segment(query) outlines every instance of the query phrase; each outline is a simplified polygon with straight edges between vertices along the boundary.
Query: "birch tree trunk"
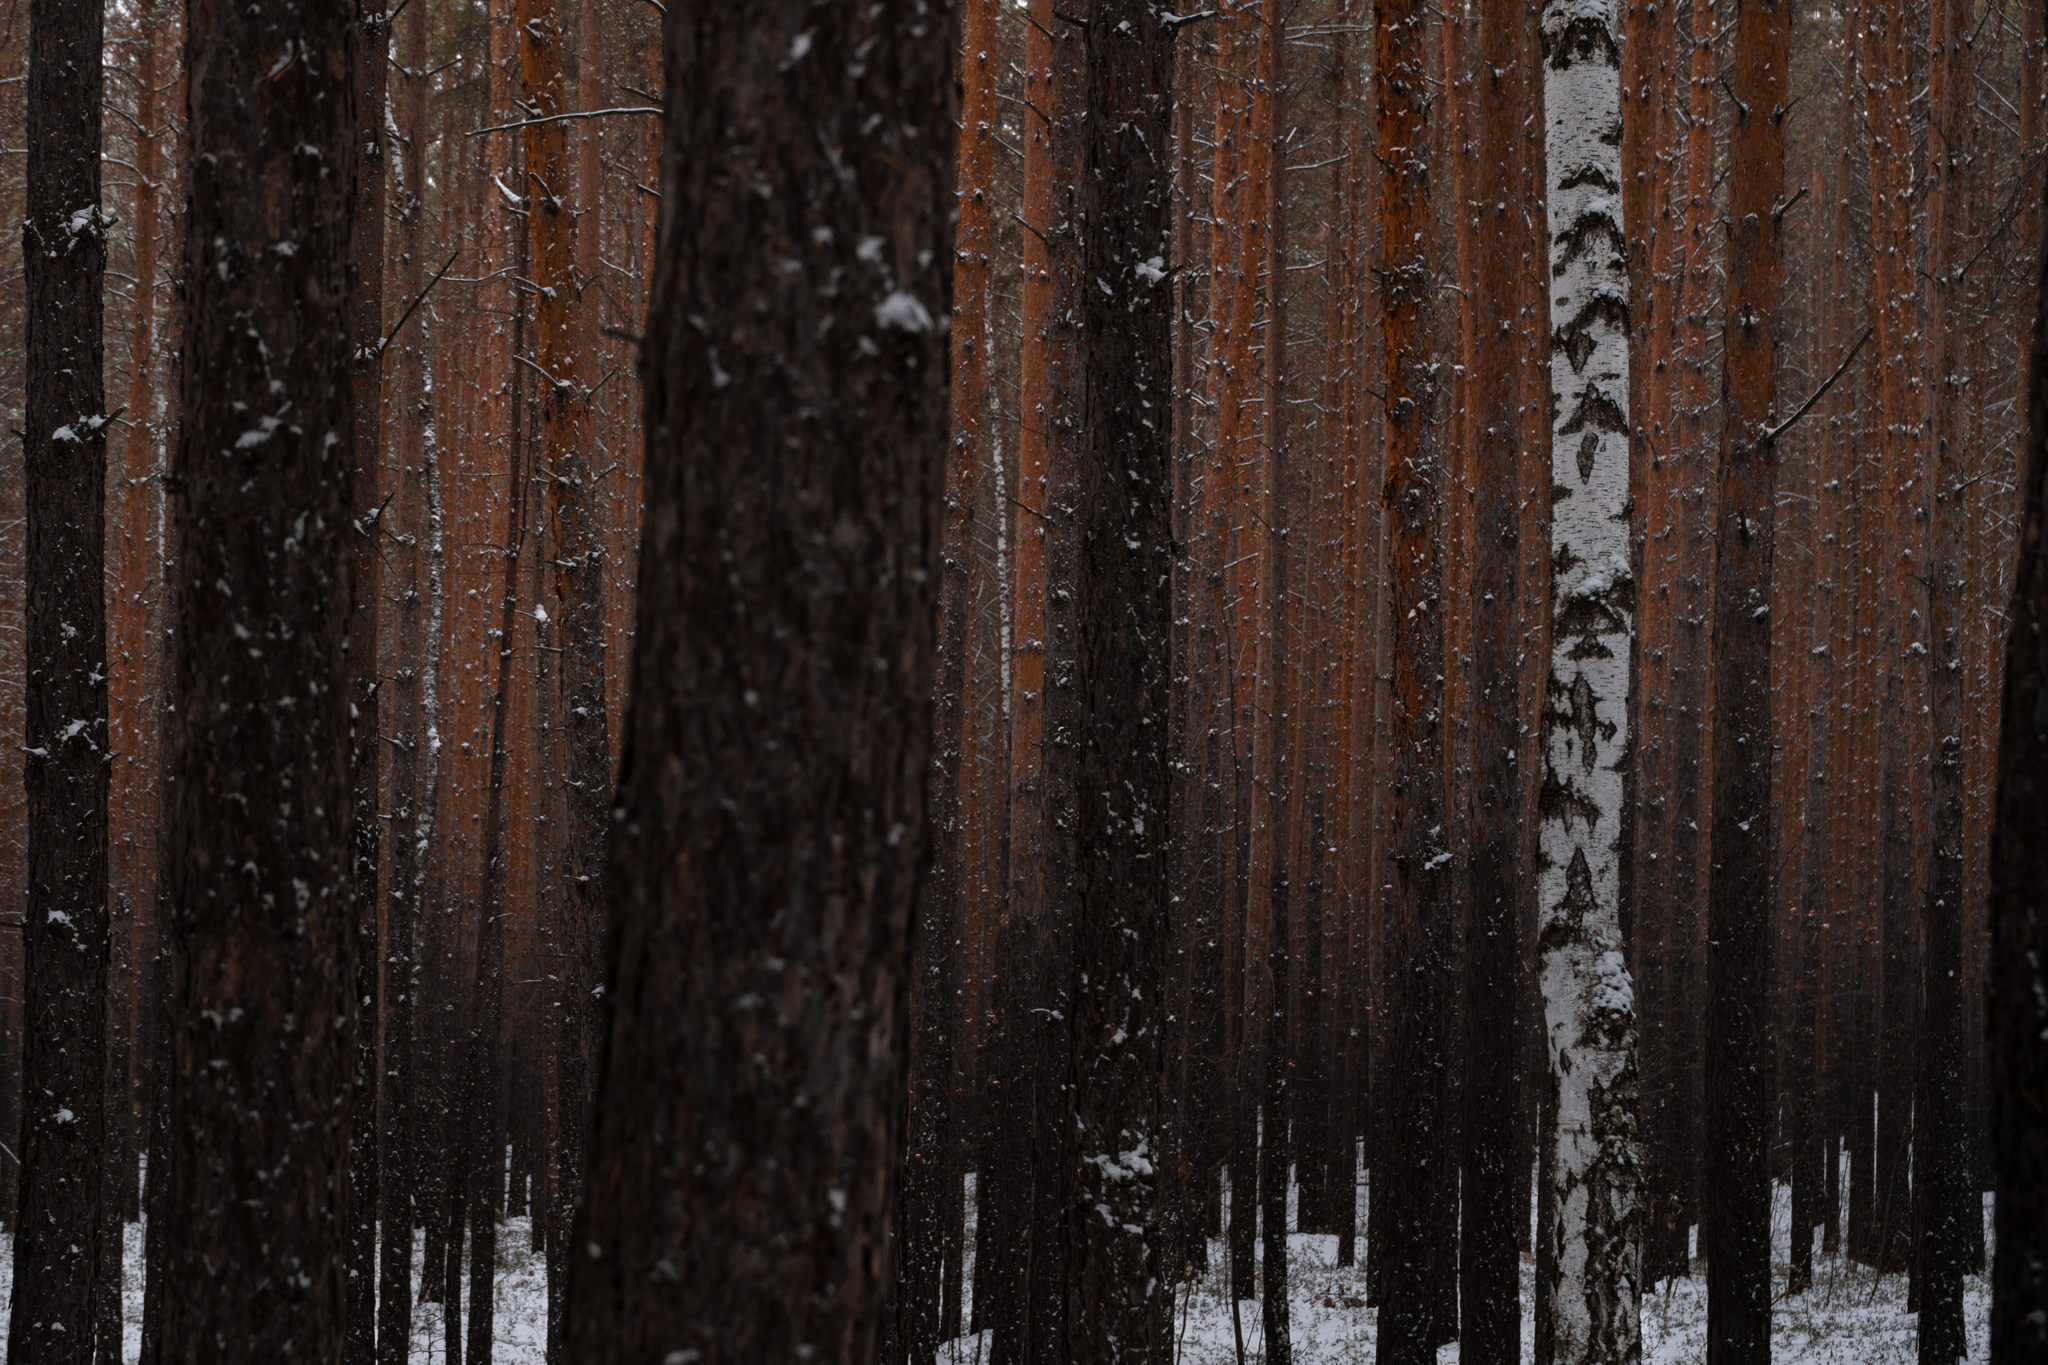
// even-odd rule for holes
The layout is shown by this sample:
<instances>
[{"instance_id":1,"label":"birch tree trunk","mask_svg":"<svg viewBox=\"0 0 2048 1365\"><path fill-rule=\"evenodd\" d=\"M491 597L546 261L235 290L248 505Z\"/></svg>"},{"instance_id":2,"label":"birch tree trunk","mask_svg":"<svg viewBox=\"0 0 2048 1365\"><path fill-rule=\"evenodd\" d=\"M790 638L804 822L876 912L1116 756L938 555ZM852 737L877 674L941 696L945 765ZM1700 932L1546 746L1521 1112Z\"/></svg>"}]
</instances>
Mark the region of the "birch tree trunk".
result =
<instances>
[{"instance_id":1,"label":"birch tree trunk","mask_svg":"<svg viewBox=\"0 0 2048 1365\"><path fill-rule=\"evenodd\" d=\"M1623 956L1620 846L1636 589L1630 568L1629 463L1629 277L1622 215L1620 17L1617 0L1549 0L1542 17L1551 301L1553 619L1550 672L1542 714L1544 774L1540 805L1539 971L1549 1055L1548 1189L1547 1314L1537 1324L1537 1360L1562 1365L1639 1359L1640 1206L1633 984Z\"/></svg>"}]
</instances>

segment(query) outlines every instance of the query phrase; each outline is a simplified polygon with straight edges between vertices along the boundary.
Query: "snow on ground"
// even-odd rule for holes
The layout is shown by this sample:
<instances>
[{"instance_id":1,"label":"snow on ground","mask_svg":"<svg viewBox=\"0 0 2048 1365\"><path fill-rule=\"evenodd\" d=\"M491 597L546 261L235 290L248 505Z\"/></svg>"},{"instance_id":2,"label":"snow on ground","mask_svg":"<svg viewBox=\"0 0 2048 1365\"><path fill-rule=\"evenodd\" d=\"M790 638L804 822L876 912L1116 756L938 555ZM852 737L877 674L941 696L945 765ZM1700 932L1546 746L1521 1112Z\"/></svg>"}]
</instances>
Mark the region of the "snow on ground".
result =
<instances>
[{"instance_id":1,"label":"snow on ground","mask_svg":"<svg viewBox=\"0 0 2048 1365\"><path fill-rule=\"evenodd\" d=\"M1776 1261L1773 1365L1904 1365L1915 1360L1915 1317L1905 1311L1906 1276L1879 1277L1840 1258L1816 1257L1815 1286L1798 1296L1784 1296L1787 1261ZM1363 1267L1337 1267L1335 1236L1290 1235L1291 1332L1297 1361L1368 1365L1375 1346L1376 1310L1361 1307L1364 1297ZM495 1365L543 1365L547 1279L541 1256L532 1249L530 1224L524 1218L508 1220L501 1229L494 1309ZM1221 1243L1211 1242L1211 1273L1176 1298L1174 1330L1178 1365L1236 1365L1236 1349ZM1705 1295L1702 1265L1694 1274L1644 1298L1645 1365L1694 1365L1705 1360ZM142 1228L134 1224L125 1229L124 1361L139 1356ZM415 1310L410 1359L417 1365L447 1365L440 1306L420 1303ZM1988 1359L1989 1283L1980 1275L1965 1282L1971 1360ZM981 1365L989 1345L985 1335L953 1342L940 1358L945 1365ZM1247 1365L1263 1361L1257 1302L1241 1303ZM1525 1259L1522 1280L1524 1361L1533 1358L1533 1264ZM1780 1186L1774 1205L1777 1256L1788 1256L1789 1194ZM0 1241L0 1306L12 1295L11 1246ZM972 1199L970 1185L967 1277L972 1291ZM1439 1351L1439 1365L1459 1360L1454 1344ZM1366 1193L1361 1180L1358 1217L1364 1227ZM4 1360L4 1332L0 1332L0 1360Z\"/></svg>"},{"instance_id":2,"label":"snow on ground","mask_svg":"<svg viewBox=\"0 0 2048 1365\"><path fill-rule=\"evenodd\" d=\"M1815 1256L1815 1286L1796 1297L1783 1294L1789 1259L1790 1190L1780 1185L1774 1197L1775 1288L1772 1360L1777 1365L1911 1365L1916 1360L1915 1317L1905 1311L1907 1280L1904 1275L1879 1276L1842 1258ZM1296 1361L1303 1365L1368 1365L1375 1351L1377 1310L1365 1308L1364 1266L1337 1267L1335 1235L1289 1235L1290 1332ZM1175 1298L1176 1365L1236 1365L1237 1353L1222 1243L1211 1240L1209 1273ZM1695 1275L1644 1297L1644 1365L1702 1365L1706 1358L1704 1262L1695 1262ZM1989 1280L1973 1275L1965 1281L1965 1305L1972 1361L1988 1360ZM1533 1360L1534 1263L1525 1257L1522 1268L1522 1360ZM1263 1361L1259 1303L1248 1299L1239 1305L1247 1365ZM941 1356L942 1365L982 1365L988 1354L987 1334L953 1341ZM1361 1177L1358 1198L1359 1228L1365 1227L1367 1190ZM1455 1343L1439 1350L1439 1365L1459 1361ZM971 1231L966 1241L970 1262L974 1240ZM1989 1237L1990 1200L1984 1205Z\"/></svg>"}]
</instances>

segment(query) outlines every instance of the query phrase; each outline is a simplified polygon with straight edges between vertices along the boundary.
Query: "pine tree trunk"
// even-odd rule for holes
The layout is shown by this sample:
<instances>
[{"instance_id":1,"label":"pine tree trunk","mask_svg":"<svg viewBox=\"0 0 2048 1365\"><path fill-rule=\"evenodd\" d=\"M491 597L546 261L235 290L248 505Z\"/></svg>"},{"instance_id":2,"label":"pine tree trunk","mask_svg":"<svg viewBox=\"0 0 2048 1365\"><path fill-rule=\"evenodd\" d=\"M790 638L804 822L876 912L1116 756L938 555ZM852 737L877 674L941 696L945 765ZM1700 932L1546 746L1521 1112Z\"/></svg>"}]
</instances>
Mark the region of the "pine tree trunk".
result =
<instances>
[{"instance_id":1,"label":"pine tree trunk","mask_svg":"<svg viewBox=\"0 0 2048 1365\"><path fill-rule=\"evenodd\" d=\"M1389 592L1395 622L1391 654L1392 809L1388 812L1383 950L1391 997L1382 1001L1383 1053L1391 1073L1377 1075L1383 1146L1374 1162L1374 1206L1385 1204L1378 1359L1384 1365L1433 1362L1441 1336L1440 1302L1446 1277L1455 1277L1455 1243L1445 1246L1437 1224L1455 1206L1456 1177L1446 1148L1444 1007L1449 1003L1455 923L1450 852L1444 846L1444 582L1433 276L1428 238L1432 203L1427 88L1428 12L1413 0L1395 0L1377 14L1381 244L1374 272L1379 279L1387 430L1382 500L1387 521Z\"/></svg>"},{"instance_id":2,"label":"pine tree trunk","mask_svg":"<svg viewBox=\"0 0 2048 1365\"><path fill-rule=\"evenodd\" d=\"M385 538L390 569L393 655L388 731L391 756L389 883L385 940L383 1102L384 1147L379 1186L382 1246L379 1270L378 1365L408 1365L413 1303L412 1262L419 1168L414 1136L418 1129L417 1000L421 977L416 945L425 879L420 847L428 833L425 692L430 627L425 555L431 534L427 430L431 417L426 382L427 317L423 306L391 340L396 350L393 409L399 425L390 521ZM426 9L421 7L406 14L398 124L405 136L400 148L402 173L395 289L401 307L411 307L425 286L425 203Z\"/></svg>"},{"instance_id":3,"label":"pine tree trunk","mask_svg":"<svg viewBox=\"0 0 2048 1365\"><path fill-rule=\"evenodd\" d=\"M2003 1365L2037 1365L2048 1360L2048 1152L2048 982L2042 964L2048 952L2048 842L2040 838L2040 812L2048 806L2048 559L2043 542L2048 526L2048 243L2038 244L2036 309L2032 331L2025 448L2019 471L2019 543L2006 646L1995 821L1992 836L1993 945L1990 1018L1997 1176L1991 1320L1991 1357ZM2031 7L2028 43L2044 42L2041 8Z\"/></svg>"},{"instance_id":4,"label":"pine tree trunk","mask_svg":"<svg viewBox=\"0 0 2048 1365\"><path fill-rule=\"evenodd\" d=\"M1771 783L1770 628L1775 478L1776 364L1782 278L1779 207L1785 182L1784 118L1790 47L1790 9L1784 0L1741 0L1736 19L1735 126L1729 176L1730 237L1723 364L1724 449L1716 543L1712 843L1709 913L1707 1054L1708 1197L1701 1247L1708 1260L1708 1348L1717 1365L1768 1362L1770 1349L1770 1147L1774 1086L1766 1019L1775 949Z\"/></svg>"},{"instance_id":5,"label":"pine tree trunk","mask_svg":"<svg viewBox=\"0 0 2048 1365\"><path fill-rule=\"evenodd\" d=\"M32 0L29 15L26 194L21 232L27 302L22 449L26 503L25 765L28 896L21 926L23 999L19 1200L15 1211L15 1276L8 1333L8 1358L94 1365L110 1294L118 1333L119 1261L101 1252L110 1231L106 1205L111 1132L107 1088L109 958L107 811L108 786L104 558L107 417L103 379L102 289L108 220L101 211L102 10L75 0Z\"/></svg>"},{"instance_id":6,"label":"pine tree trunk","mask_svg":"<svg viewBox=\"0 0 2048 1365\"><path fill-rule=\"evenodd\" d=\"M1083 277L1102 286L1084 291L1077 362L1082 451L1055 482L1053 533L1068 571L1049 609L1053 685L1048 697L1048 798L1073 816L1058 835L1073 848L1054 860L1069 876L1051 889L1074 929L1065 1160L1065 1317L1070 1327L1059 1357L1076 1362L1172 1361L1171 1292L1164 1257L1172 1224L1165 1203L1159 1084L1162 1066L1171 820L1166 716L1170 703L1172 542L1171 426L1146 394L1166 394L1171 382L1171 161L1159 153L1171 143L1173 36L1158 8L1141 0L1095 0L1088 11L1079 181Z\"/></svg>"},{"instance_id":7,"label":"pine tree trunk","mask_svg":"<svg viewBox=\"0 0 2048 1365\"><path fill-rule=\"evenodd\" d=\"M703 1360L871 1359L890 1282L886 1245L900 1153L910 906L923 859L941 479L949 436L944 319L951 308L955 25L926 5L886 2L856 14L785 0L746 9L688 0L668 8L664 211L645 357L648 507L619 818L612 824L609 1017L586 1202L573 1237L566 1359L600 1365L699 1351ZM827 287L838 327L814 325Z\"/></svg>"},{"instance_id":8,"label":"pine tree trunk","mask_svg":"<svg viewBox=\"0 0 2048 1365\"><path fill-rule=\"evenodd\" d=\"M913 1007L908 1122L900 1212L895 1336L911 1365L931 1365L942 1342L948 1223L960 1174L951 1159L956 1116L952 1088L959 908L973 878L965 807L979 775L967 769L965 724L971 647L969 615L972 525L977 507L982 388L987 374L986 346L996 81L999 73L995 0L970 0L962 12L963 100L951 350L951 409L954 424L947 461L938 628L940 632L929 800L931 855L919 898L912 962Z\"/></svg>"},{"instance_id":9,"label":"pine tree trunk","mask_svg":"<svg viewBox=\"0 0 2048 1365\"><path fill-rule=\"evenodd\" d=\"M1539 970L1549 1048L1549 1178L1541 1196L1552 1209L1545 1265L1550 1313L1547 1332L1539 1330L1539 1359L1562 1364L1633 1361L1639 1353L1640 1156L1637 1144L1634 998L1622 934L1623 826L1636 588L1630 565L1629 281L1622 212L1620 16L1614 0L1589 5L1550 0L1542 20L1551 301L1553 639L1543 718Z\"/></svg>"},{"instance_id":10,"label":"pine tree trunk","mask_svg":"<svg viewBox=\"0 0 2048 1365\"><path fill-rule=\"evenodd\" d=\"M1465 989L1469 1026L1466 1048L1460 1359L1478 1365L1515 1365L1520 1351L1519 1265L1516 1198L1518 1077L1517 979L1521 959L1520 782L1517 642L1514 637L1519 561L1520 404L1525 401L1519 328L1475 325L1473 367L1467 388L1474 461L1473 663L1470 912ZM1525 8L1514 0L1485 0L1479 11L1476 130L1478 182L1457 209L1483 246L1468 305L1478 318L1508 318L1518 311L1532 240L1526 214L1514 206L1524 192L1521 124L1534 93L1519 51Z\"/></svg>"},{"instance_id":11,"label":"pine tree trunk","mask_svg":"<svg viewBox=\"0 0 2048 1365\"><path fill-rule=\"evenodd\" d=\"M346 1319L343 1365L369 1365L375 1355L379 1129L378 1020L382 1017L379 896L381 736L379 730L379 630L383 544L381 483L384 263L387 170L385 140L390 22L381 2L360 5L356 30L358 162L350 261L354 273L352 311L356 515L351 532L356 590L350 625L349 680L353 798L350 821L352 915L355 938L355 991L361 1012L354 1061L356 1117L350 1129Z\"/></svg>"},{"instance_id":12,"label":"pine tree trunk","mask_svg":"<svg viewBox=\"0 0 2048 1365\"><path fill-rule=\"evenodd\" d=\"M1970 1223L1981 1223L1980 1201L1972 1196L1965 1128L1964 1041L1965 754L1969 676L1965 637L1970 567L1963 509L1970 482L1963 394L1969 377L1961 266L1969 259L1963 238L1973 145L1969 99L1977 74L1969 50L1973 6L1966 0L1934 0L1930 7L1926 329L1933 363L1927 377L1927 450L1922 458L1928 483L1926 582L1929 601L1927 670L1936 748L1931 756L1933 851L1922 911L1923 958L1921 1035L1912 1158L1917 1248L1918 1354L1921 1365L1950 1365L1967 1354L1963 1294Z\"/></svg>"},{"instance_id":13,"label":"pine tree trunk","mask_svg":"<svg viewBox=\"0 0 2048 1365\"><path fill-rule=\"evenodd\" d=\"M185 251L184 427L172 472L177 654L169 766L176 779L164 843L173 958L170 1227L205 1231L173 1238L168 1253L163 1352L169 1361L235 1364L340 1353L345 1297L346 1182L356 1004L348 831L350 804L347 646L352 609L353 405L350 386L332 381L350 367L349 248L357 155L355 37L348 9L282 6L253 11L187 8L189 179ZM246 1198L258 1172L268 1173L261 1202Z\"/></svg>"},{"instance_id":14,"label":"pine tree trunk","mask_svg":"<svg viewBox=\"0 0 2048 1365\"><path fill-rule=\"evenodd\" d=\"M494 1336L494 1278L496 1267L496 1229L501 1216L505 1185L504 1032L504 980L508 863L506 811L509 755L507 737L520 598L519 575L526 531L526 487L532 476L526 465L522 404L515 402L507 529L503 557L494 687L490 726L489 773L482 835L484 881L480 898L470 1034L463 1072L471 1130L465 1174L474 1182L468 1203L471 1238L466 1365L491 1365ZM459 1240L461 1227L451 1223L451 1235Z\"/></svg>"},{"instance_id":15,"label":"pine tree trunk","mask_svg":"<svg viewBox=\"0 0 2048 1365\"><path fill-rule=\"evenodd\" d=\"M541 439L540 466L547 471L551 548L560 612L562 728L568 750L566 850L567 930L563 941L559 1081L561 1175L549 1214L557 1229L567 1229L582 1195L585 1135L598 1045L604 849L611 795L611 768L605 671L606 565L596 503L589 394L578 381L594 338L582 326L591 311L578 302L590 284L577 269L578 233L598 231L597 217L580 226L573 201L577 168L568 148L568 123L534 122L523 130L526 246L532 272L532 357L514 363L533 366ZM564 26L555 0L519 0L515 10L522 107L542 121L570 110L563 65ZM559 1314L569 1239L550 1239L550 1360L561 1360L562 1326ZM486 1153L495 1168L503 1152Z\"/></svg>"}]
</instances>

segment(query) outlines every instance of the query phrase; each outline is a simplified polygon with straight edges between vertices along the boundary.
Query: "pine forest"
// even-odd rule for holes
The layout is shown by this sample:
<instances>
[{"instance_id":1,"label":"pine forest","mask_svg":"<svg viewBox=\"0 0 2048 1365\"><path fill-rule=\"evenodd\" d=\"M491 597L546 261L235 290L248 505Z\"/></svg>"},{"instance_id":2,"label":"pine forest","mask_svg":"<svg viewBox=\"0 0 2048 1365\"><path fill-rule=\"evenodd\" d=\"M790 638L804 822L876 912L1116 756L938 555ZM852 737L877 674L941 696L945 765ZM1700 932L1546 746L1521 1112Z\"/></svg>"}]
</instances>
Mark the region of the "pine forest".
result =
<instances>
[{"instance_id":1,"label":"pine forest","mask_svg":"<svg viewBox=\"0 0 2048 1365\"><path fill-rule=\"evenodd\" d=\"M2029 0L1184 0L214 0L0 0L0 1357L40 1365L1439 1365L2048 1364L2048 2Z\"/></svg>"}]
</instances>

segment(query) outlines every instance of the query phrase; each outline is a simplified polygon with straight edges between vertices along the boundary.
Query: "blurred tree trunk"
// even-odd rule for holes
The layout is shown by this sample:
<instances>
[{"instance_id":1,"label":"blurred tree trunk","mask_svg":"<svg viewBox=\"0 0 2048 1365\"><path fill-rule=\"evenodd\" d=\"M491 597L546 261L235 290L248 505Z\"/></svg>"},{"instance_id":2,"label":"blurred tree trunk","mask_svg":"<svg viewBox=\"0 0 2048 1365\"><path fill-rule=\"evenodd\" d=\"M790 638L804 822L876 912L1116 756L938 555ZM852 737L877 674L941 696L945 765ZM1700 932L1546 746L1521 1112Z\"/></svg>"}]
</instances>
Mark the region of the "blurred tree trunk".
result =
<instances>
[{"instance_id":1,"label":"blurred tree trunk","mask_svg":"<svg viewBox=\"0 0 2048 1365\"><path fill-rule=\"evenodd\" d=\"M648 514L618 819L612 824L609 1027L585 1203L573 1244L565 1358L602 1365L697 1351L709 1362L793 1357L864 1362L878 1346L890 1284L887 1239L901 1147L911 903L923 862L941 486L948 436L945 335L935 321L951 311L955 25L923 4L885 2L856 14L787 0L747 8L681 0L667 11L669 94L663 224L645 356ZM822 289L841 326L816 327Z\"/></svg>"},{"instance_id":2,"label":"blurred tree trunk","mask_svg":"<svg viewBox=\"0 0 2048 1365\"><path fill-rule=\"evenodd\" d=\"M348 628L353 606L354 407L349 384L352 284L348 264L357 152L354 16L345 8L217 10L187 8L190 164L185 259L184 426L172 473L178 660L171 687L179 702L169 764L176 776L165 841L173 959L172 1179L166 1215L172 1227L207 1231L172 1240L168 1254L163 1353L171 1361L226 1365L340 1353L345 1305L346 1180L356 1006L349 836ZM246 1197L259 1172L269 1173L261 1202Z\"/></svg>"},{"instance_id":3,"label":"blurred tree trunk","mask_svg":"<svg viewBox=\"0 0 2048 1365\"><path fill-rule=\"evenodd\" d=\"M94 1365L109 1316L118 1353L120 1276L118 1207L109 1208L108 983L111 950L107 859L108 729L104 527L107 426L103 377L102 293L108 221L101 211L102 10L76 0L32 0L29 15L26 196L21 231L27 302L22 450L26 499L25 768L29 897L21 926L23 959L21 1169L15 1243L17 1256L8 1338L8 1358Z\"/></svg>"},{"instance_id":4,"label":"blurred tree trunk","mask_svg":"<svg viewBox=\"0 0 2048 1365\"><path fill-rule=\"evenodd\" d=\"M2037 1365L2048 1360L2048 1153L2048 984L2041 965L2048 950L2048 842L2040 838L2040 812L2048 806L2048 560L2043 541L2048 525L2048 243L2036 244L2038 281L2028 377L2026 439L2019 472L2020 519L2018 554L2006 645L1996 815L1992 838L1993 950L1990 1011L1997 1176L1991 1320L1991 1357L2003 1365ZM2028 45L2044 42L2041 7L2029 6Z\"/></svg>"}]
</instances>

